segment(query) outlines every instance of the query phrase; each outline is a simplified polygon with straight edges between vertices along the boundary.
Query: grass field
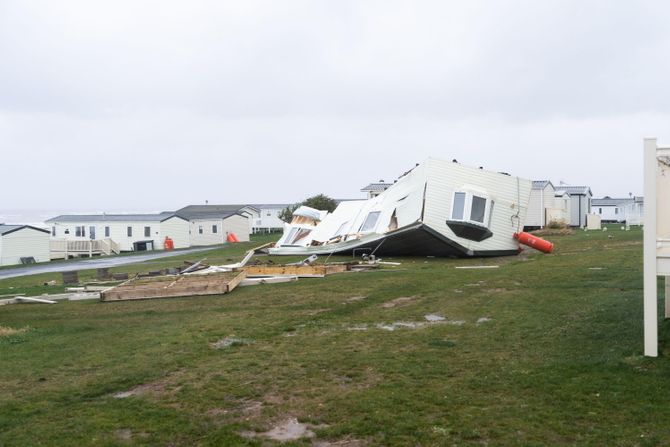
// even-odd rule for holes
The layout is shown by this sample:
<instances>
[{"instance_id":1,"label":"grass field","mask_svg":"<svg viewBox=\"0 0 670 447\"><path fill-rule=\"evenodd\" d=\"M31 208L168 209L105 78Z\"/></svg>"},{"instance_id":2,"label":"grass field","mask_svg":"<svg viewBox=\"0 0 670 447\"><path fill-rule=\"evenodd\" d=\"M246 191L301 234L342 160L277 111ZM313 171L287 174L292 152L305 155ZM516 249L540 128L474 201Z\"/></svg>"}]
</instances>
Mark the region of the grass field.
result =
<instances>
[{"instance_id":1,"label":"grass field","mask_svg":"<svg viewBox=\"0 0 670 447\"><path fill-rule=\"evenodd\" d=\"M296 440L286 445L360 446L367 445L556 445L670 445L670 363L668 356L669 325L662 325L659 359L642 358L642 231L623 232L613 227L609 232L578 232L574 235L549 237L556 245L555 254L486 259L397 258L402 265L368 273L350 273L289 283L240 288L226 296L102 303L96 301L0 306L0 446L54 445L271 445L275 442L249 433L264 433L292 417L307 425L315 437ZM60 276L51 274L0 281L0 294L22 291L35 294L58 289L41 283ZM263 240L195 255L219 264L239 259L245 250ZM152 270L181 263L182 257L115 269L121 271ZM455 269L456 265L499 265L498 269ZM442 315L446 320L427 323L426 314Z\"/></svg>"}]
</instances>

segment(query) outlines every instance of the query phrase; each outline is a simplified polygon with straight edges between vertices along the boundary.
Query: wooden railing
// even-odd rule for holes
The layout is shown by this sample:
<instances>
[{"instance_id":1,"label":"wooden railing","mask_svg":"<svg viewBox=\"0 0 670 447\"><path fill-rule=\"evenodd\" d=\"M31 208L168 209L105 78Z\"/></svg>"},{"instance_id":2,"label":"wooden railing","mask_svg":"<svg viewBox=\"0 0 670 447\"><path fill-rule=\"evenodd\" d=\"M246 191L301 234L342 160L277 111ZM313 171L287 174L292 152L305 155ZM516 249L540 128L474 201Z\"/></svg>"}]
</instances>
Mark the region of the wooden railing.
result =
<instances>
[{"instance_id":1,"label":"wooden railing","mask_svg":"<svg viewBox=\"0 0 670 447\"><path fill-rule=\"evenodd\" d=\"M67 258L71 256L77 256L88 255L89 257L95 255L108 255L120 253L120 244L109 238L98 240L77 240L55 239L50 239L50 245L51 259Z\"/></svg>"}]
</instances>

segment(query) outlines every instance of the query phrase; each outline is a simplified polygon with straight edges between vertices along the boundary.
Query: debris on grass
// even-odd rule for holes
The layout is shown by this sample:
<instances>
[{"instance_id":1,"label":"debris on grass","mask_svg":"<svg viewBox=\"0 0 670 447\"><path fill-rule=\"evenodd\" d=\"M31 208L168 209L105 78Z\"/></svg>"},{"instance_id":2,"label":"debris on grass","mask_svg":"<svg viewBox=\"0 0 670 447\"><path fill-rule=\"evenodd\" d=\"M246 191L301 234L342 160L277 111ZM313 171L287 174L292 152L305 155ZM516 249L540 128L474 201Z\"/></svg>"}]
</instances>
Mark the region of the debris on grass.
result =
<instances>
[{"instance_id":1,"label":"debris on grass","mask_svg":"<svg viewBox=\"0 0 670 447\"><path fill-rule=\"evenodd\" d=\"M367 331L368 329L368 325L366 324L358 324L360 325L356 325L348 327L347 330L352 331Z\"/></svg>"},{"instance_id":2,"label":"debris on grass","mask_svg":"<svg viewBox=\"0 0 670 447\"><path fill-rule=\"evenodd\" d=\"M351 297L345 300L344 304L347 304L356 302L361 301L367 298L366 296L353 296L355 297Z\"/></svg>"},{"instance_id":3,"label":"debris on grass","mask_svg":"<svg viewBox=\"0 0 670 447\"><path fill-rule=\"evenodd\" d=\"M4 326L0 326L0 337L3 337L15 335L24 333L30 330L30 328L26 326L26 327L21 328L17 329L9 327Z\"/></svg>"},{"instance_id":4,"label":"debris on grass","mask_svg":"<svg viewBox=\"0 0 670 447\"><path fill-rule=\"evenodd\" d=\"M383 303L381 307L386 308L391 308L403 306L416 299L416 296L412 296L408 297L399 297L387 302Z\"/></svg>"},{"instance_id":5,"label":"debris on grass","mask_svg":"<svg viewBox=\"0 0 670 447\"><path fill-rule=\"evenodd\" d=\"M499 265L475 265L471 266L456 266L455 269L494 269L499 268Z\"/></svg>"},{"instance_id":6,"label":"debris on grass","mask_svg":"<svg viewBox=\"0 0 670 447\"><path fill-rule=\"evenodd\" d=\"M440 315L436 314L428 314L423 317L427 320L427 321L432 322L444 321L446 318Z\"/></svg>"},{"instance_id":7,"label":"debris on grass","mask_svg":"<svg viewBox=\"0 0 670 447\"><path fill-rule=\"evenodd\" d=\"M247 345L252 344L254 340L231 337L225 337L210 344L213 349L221 349L234 346Z\"/></svg>"},{"instance_id":8,"label":"debris on grass","mask_svg":"<svg viewBox=\"0 0 670 447\"><path fill-rule=\"evenodd\" d=\"M361 440L350 438L345 438L340 440L334 441L318 441L312 444L315 447L362 447L370 444Z\"/></svg>"},{"instance_id":9,"label":"debris on grass","mask_svg":"<svg viewBox=\"0 0 670 447\"><path fill-rule=\"evenodd\" d=\"M483 323L492 321L492 319L488 317L480 317L476 322L476 324L481 324Z\"/></svg>"}]
</instances>

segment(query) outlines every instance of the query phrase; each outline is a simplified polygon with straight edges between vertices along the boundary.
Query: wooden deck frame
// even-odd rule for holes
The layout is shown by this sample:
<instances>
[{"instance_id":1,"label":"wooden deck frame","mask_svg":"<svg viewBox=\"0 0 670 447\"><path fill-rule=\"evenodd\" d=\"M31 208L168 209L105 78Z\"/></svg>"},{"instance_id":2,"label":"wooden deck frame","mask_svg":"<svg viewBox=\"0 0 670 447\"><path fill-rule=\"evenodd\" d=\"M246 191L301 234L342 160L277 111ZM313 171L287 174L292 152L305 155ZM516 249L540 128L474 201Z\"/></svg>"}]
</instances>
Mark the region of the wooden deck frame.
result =
<instances>
[{"instance_id":1,"label":"wooden deck frame","mask_svg":"<svg viewBox=\"0 0 670 447\"><path fill-rule=\"evenodd\" d=\"M177 297L185 297L211 295L219 295L232 292L246 276L245 270L240 272L205 274L199 275L163 276L130 280L118 286L101 292L101 301L114 301L160 298Z\"/></svg>"}]
</instances>

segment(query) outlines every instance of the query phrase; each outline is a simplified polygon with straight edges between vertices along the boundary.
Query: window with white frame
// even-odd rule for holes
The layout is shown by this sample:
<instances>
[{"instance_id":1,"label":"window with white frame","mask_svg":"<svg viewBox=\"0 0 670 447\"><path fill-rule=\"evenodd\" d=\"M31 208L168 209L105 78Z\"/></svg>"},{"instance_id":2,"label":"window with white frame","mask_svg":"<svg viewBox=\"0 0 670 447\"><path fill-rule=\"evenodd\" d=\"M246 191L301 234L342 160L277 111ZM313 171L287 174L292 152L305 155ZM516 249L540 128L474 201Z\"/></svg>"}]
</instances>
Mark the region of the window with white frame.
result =
<instances>
[{"instance_id":1,"label":"window with white frame","mask_svg":"<svg viewBox=\"0 0 670 447\"><path fill-rule=\"evenodd\" d=\"M379 218L381 211L373 211L368 214L365 220L361 226L359 231L362 233L369 232L373 231Z\"/></svg>"},{"instance_id":2,"label":"window with white frame","mask_svg":"<svg viewBox=\"0 0 670 447\"><path fill-rule=\"evenodd\" d=\"M451 221L463 221L482 226L490 227L491 217L491 213L493 206L493 201L482 193L463 191L457 191L454 193L451 213Z\"/></svg>"}]
</instances>

